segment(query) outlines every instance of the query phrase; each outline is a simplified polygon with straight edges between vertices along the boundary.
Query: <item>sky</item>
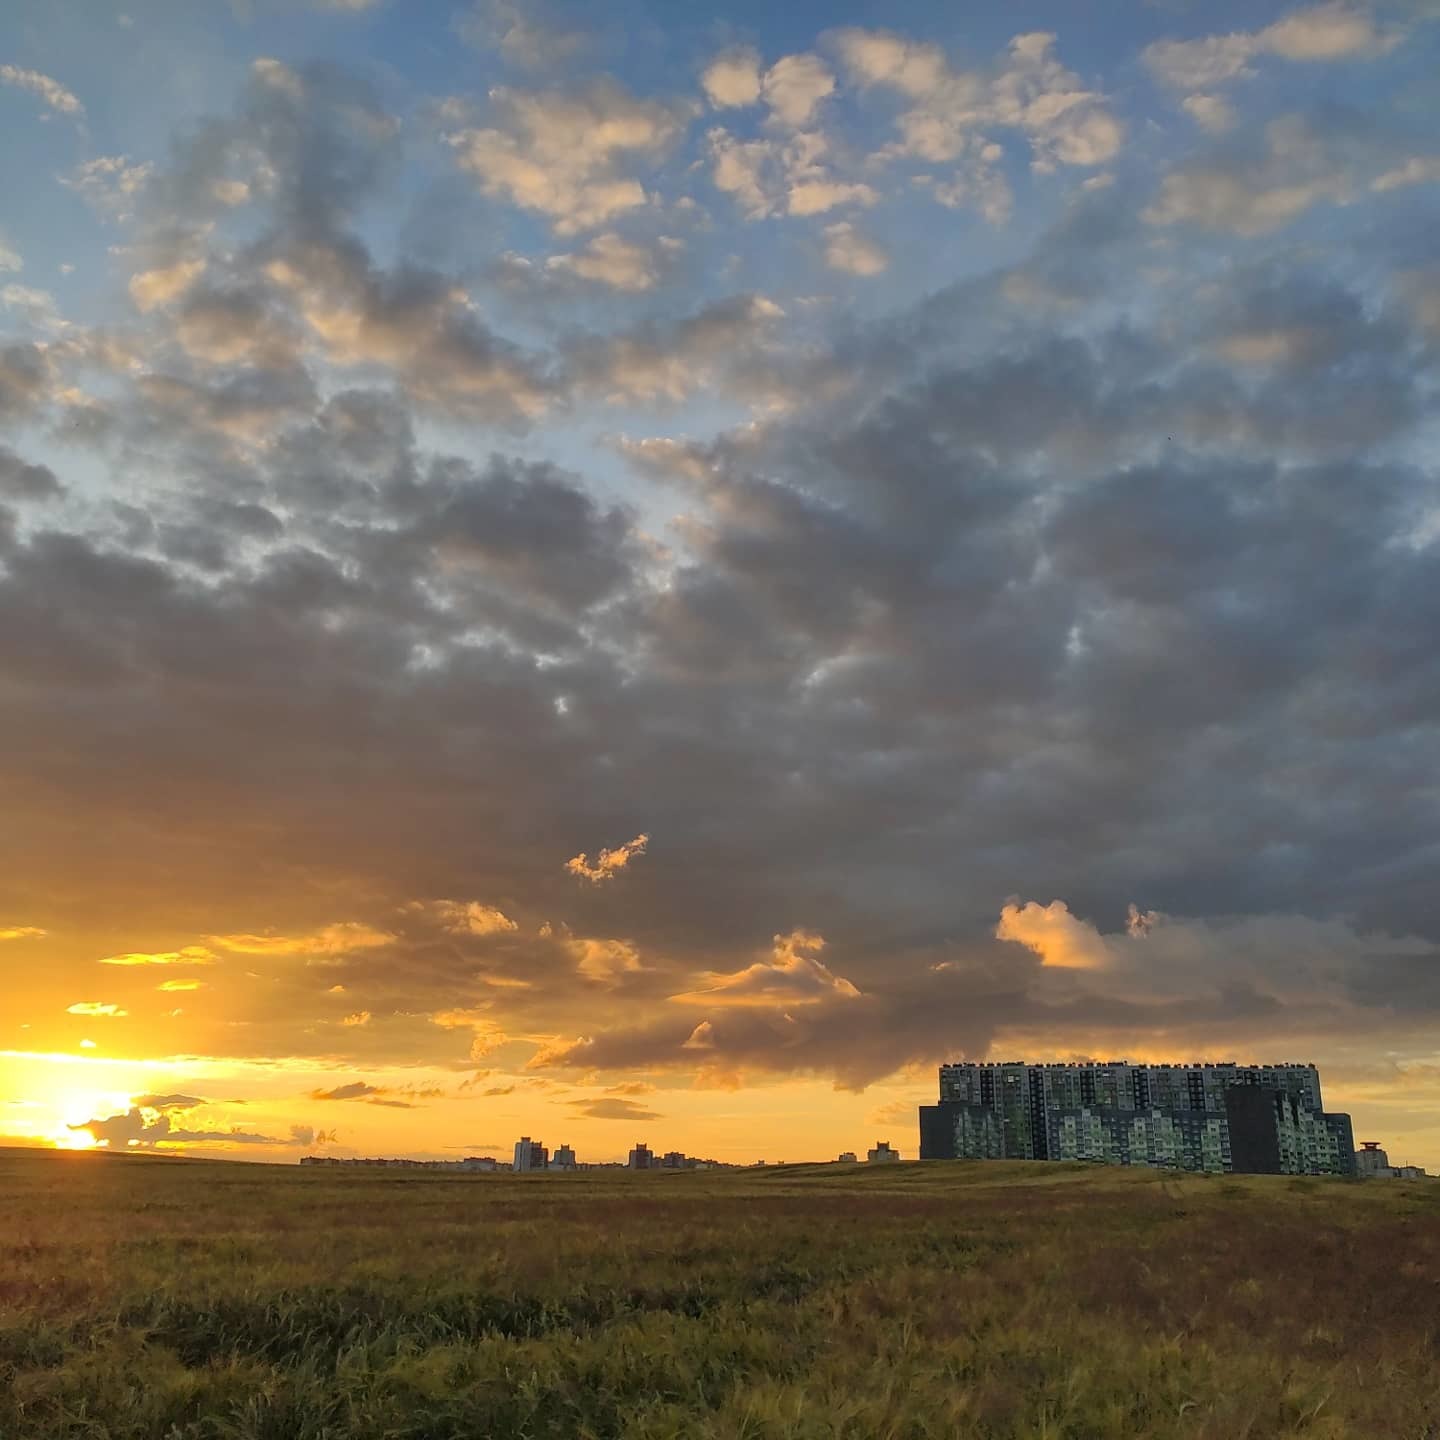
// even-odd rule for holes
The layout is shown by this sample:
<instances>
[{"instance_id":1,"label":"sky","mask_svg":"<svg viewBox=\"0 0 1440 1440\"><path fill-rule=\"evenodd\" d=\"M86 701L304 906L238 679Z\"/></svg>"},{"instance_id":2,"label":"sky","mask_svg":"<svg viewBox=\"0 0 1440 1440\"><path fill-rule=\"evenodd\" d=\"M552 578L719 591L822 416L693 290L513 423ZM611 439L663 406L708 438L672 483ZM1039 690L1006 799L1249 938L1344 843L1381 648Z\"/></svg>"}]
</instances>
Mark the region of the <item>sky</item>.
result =
<instances>
[{"instance_id":1,"label":"sky","mask_svg":"<svg viewBox=\"0 0 1440 1440\"><path fill-rule=\"evenodd\" d=\"M0 1042L0 1143L165 1150L279 1162L305 1155L505 1156L521 1133L613 1160L638 1141L729 1161L825 1158L887 1138L908 1156L944 1059L1313 1061L1333 1107L1400 1161L1440 1168L1440 498L1435 397L1440 376L1440 5L1431 0L1033 2L999 6L434 0L9 0L0 10Z\"/></svg>"}]
</instances>

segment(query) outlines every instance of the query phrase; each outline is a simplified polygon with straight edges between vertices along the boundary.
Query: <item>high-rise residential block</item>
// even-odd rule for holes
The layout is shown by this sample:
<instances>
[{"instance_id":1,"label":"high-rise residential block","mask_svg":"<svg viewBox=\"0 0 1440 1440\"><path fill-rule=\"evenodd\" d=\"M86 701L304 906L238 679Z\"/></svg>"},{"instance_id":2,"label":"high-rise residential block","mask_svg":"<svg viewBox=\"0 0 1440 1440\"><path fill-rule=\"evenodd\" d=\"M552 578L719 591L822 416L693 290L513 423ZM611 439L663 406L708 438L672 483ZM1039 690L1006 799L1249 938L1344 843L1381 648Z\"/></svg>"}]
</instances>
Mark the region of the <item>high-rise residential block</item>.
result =
<instances>
[{"instance_id":1,"label":"high-rise residential block","mask_svg":"<svg viewBox=\"0 0 1440 1440\"><path fill-rule=\"evenodd\" d=\"M1099 1161L1213 1172L1316 1174L1354 1174L1353 1141L1349 1116L1324 1110L1318 1073L1313 1065L1143 1064L1115 1061L1077 1064L965 1063L939 1067L939 1104L920 1107L920 1158L1001 1158Z\"/></svg>"}]
</instances>

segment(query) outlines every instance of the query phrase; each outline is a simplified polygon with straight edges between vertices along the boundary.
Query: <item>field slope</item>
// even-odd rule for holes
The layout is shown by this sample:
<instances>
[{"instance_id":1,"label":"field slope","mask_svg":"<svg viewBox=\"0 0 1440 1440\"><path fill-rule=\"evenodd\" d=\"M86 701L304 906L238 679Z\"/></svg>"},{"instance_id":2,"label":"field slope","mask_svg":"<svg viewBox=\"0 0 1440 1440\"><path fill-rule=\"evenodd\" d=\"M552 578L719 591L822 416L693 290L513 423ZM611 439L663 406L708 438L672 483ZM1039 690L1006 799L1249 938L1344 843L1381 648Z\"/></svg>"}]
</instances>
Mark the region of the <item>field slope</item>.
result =
<instances>
[{"instance_id":1,"label":"field slope","mask_svg":"<svg viewBox=\"0 0 1440 1440\"><path fill-rule=\"evenodd\" d=\"M0 1438L180 1440L450 1437L1052 1437L1440 1437L1440 1184L1186 1177L1064 1166L944 1163L883 1167L801 1167L721 1174L452 1176L0 1151Z\"/></svg>"}]
</instances>

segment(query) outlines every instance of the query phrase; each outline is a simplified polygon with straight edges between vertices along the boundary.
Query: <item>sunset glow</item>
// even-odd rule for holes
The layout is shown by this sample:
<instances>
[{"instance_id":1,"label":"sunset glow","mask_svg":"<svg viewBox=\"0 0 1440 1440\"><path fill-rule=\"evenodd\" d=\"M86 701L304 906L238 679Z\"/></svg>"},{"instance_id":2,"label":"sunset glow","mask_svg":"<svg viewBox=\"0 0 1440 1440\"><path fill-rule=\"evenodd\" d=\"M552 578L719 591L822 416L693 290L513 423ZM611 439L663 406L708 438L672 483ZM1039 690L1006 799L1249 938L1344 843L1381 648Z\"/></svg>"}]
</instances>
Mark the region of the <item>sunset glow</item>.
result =
<instances>
[{"instance_id":1,"label":"sunset glow","mask_svg":"<svg viewBox=\"0 0 1440 1440\"><path fill-rule=\"evenodd\" d=\"M1073 6L816 5L353 0L7 0L0 13L0 408L0 1144L294 1161L305 1155L505 1156L522 1133L613 1160L637 1141L730 1161L829 1158L888 1138L908 1158L946 1058L1314 1061L1328 1102L1406 1161L1440 1168L1440 924L1434 854L1440 731L1440 499L1434 402L1440 377L1440 137L1434 98L1440 12L1418 0Z\"/></svg>"}]
</instances>

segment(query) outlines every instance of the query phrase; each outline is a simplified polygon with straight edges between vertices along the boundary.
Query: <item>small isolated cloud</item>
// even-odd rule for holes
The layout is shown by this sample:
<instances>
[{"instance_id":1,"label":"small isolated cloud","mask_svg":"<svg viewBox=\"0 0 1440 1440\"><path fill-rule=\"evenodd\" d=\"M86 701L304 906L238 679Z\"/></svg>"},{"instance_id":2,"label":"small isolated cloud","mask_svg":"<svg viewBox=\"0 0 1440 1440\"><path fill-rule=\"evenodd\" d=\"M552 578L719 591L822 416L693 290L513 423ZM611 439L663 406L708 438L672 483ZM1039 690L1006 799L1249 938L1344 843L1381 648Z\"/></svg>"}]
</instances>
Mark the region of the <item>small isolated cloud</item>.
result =
<instances>
[{"instance_id":1,"label":"small isolated cloud","mask_svg":"<svg viewBox=\"0 0 1440 1440\"><path fill-rule=\"evenodd\" d=\"M368 1026L373 1018L371 1011L357 1011L344 1016L341 1022L343 1026L355 1028Z\"/></svg>"},{"instance_id":2,"label":"small isolated cloud","mask_svg":"<svg viewBox=\"0 0 1440 1440\"><path fill-rule=\"evenodd\" d=\"M9 272L20 272L23 268L23 261L19 253L9 242L3 230L0 230L0 271Z\"/></svg>"},{"instance_id":3,"label":"small isolated cloud","mask_svg":"<svg viewBox=\"0 0 1440 1440\"><path fill-rule=\"evenodd\" d=\"M0 68L0 83L27 91L38 96L50 111L74 117L83 117L85 108L76 96L54 79L38 71L25 69L9 64L2 64Z\"/></svg>"},{"instance_id":4,"label":"small isolated cloud","mask_svg":"<svg viewBox=\"0 0 1440 1440\"><path fill-rule=\"evenodd\" d=\"M546 261L546 271L568 274L625 292L641 292L654 287L659 275L656 253L647 247L626 240L614 231L596 235L579 253L555 255Z\"/></svg>"},{"instance_id":5,"label":"small isolated cloud","mask_svg":"<svg viewBox=\"0 0 1440 1440\"><path fill-rule=\"evenodd\" d=\"M303 955L314 958L338 958L355 951L375 948L392 943L396 935L359 922L338 922L306 935L290 936L263 934L245 934L215 935L207 937L213 945L234 953L265 956L294 956Z\"/></svg>"},{"instance_id":6,"label":"small isolated cloud","mask_svg":"<svg viewBox=\"0 0 1440 1440\"><path fill-rule=\"evenodd\" d=\"M310 1099L320 1101L339 1101L368 1098L382 1093L379 1087L356 1081L328 1090L315 1090L310 1093Z\"/></svg>"},{"instance_id":7,"label":"small isolated cloud","mask_svg":"<svg viewBox=\"0 0 1440 1440\"><path fill-rule=\"evenodd\" d=\"M858 233L849 222L839 222L825 227L825 259L830 268L863 277L873 276L886 271L889 263L887 254L881 247Z\"/></svg>"},{"instance_id":8,"label":"small isolated cloud","mask_svg":"<svg viewBox=\"0 0 1440 1440\"><path fill-rule=\"evenodd\" d=\"M1033 901L1024 904L1010 903L1003 907L995 932L996 938L1021 944L1039 956L1043 966L1059 969L1097 970L1108 967L1111 957L1104 940L1093 925L1073 915L1064 901L1056 899L1046 906Z\"/></svg>"},{"instance_id":9,"label":"small isolated cloud","mask_svg":"<svg viewBox=\"0 0 1440 1440\"><path fill-rule=\"evenodd\" d=\"M193 979L170 979L161 982L156 988L160 991L169 993L180 992L192 992L204 987L204 982Z\"/></svg>"},{"instance_id":10,"label":"small isolated cloud","mask_svg":"<svg viewBox=\"0 0 1440 1440\"><path fill-rule=\"evenodd\" d=\"M67 1013L79 1016L93 1017L120 1018L128 1015L128 1011L113 1003L87 1001L73 1003L67 1007Z\"/></svg>"},{"instance_id":11,"label":"small isolated cloud","mask_svg":"<svg viewBox=\"0 0 1440 1440\"><path fill-rule=\"evenodd\" d=\"M701 74L701 85L711 104L717 108L726 108L752 105L759 100L761 88L760 56L752 47L741 47L723 53L715 58Z\"/></svg>"},{"instance_id":12,"label":"small isolated cloud","mask_svg":"<svg viewBox=\"0 0 1440 1440\"><path fill-rule=\"evenodd\" d=\"M450 899L439 899L430 901L414 901L405 908L410 911L424 915L449 933L482 936L510 933L518 929L517 923L496 907L477 901L461 901Z\"/></svg>"},{"instance_id":13,"label":"small isolated cloud","mask_svg":"<svg viewBox=\"0 0 1440 1440\"><path fill-rule=\"evenodd\" d=\"M310 1092L309 1097L312 1101L335 1102L356 1100L368 1104L391 1108L417 1108L408 1100L396 1098L396 1091L357 1081L348 1083L329 1090L318 1089ZM441 1092L431 1090L417 1093L432 1097Z\"/></svg>"},{"instance_id":14,"label":"small isolated cloud","mask_svg":"<svg viewBox=\"0 0 1440 1440\"><path fill-rule=\"evenodd\" d=\"M199 945L191 945L178 950L161 952L130 952L103 957L98 963L116 966L170 965L187 966L212 965L218 962L218 957L209 948Z\"/></svg>"},{"instance_id":15,"label":"small isolated cloud","mask_svg":"<svg viewBox=\"0 0 1440 1440\"><path fill-rule=\"evenodd\" d=\"M0 942L26 939L41 938L47 935L47 931L41 927L29 926L8 926L0 928Z\"/></svg>"},{"instance_id":16,"label":"small isolated cloud","mask_svg":"<svg viewBox=\"0 0 1440 1440\"><path fill-rule=\"evenodd\" d=\"M154 1093L132 1097L132 1103L140 1108L158 1111L183 1110L193 1109L208 1103L203 1098L181 1094L163 1094Z\"/></svg>"},{"instance_id":17,"label":"small isolated cloud","mask_svg":"<svg viewBox=\"0 0 1440 1440\"><path fill-rule=\"evenodd\" d=\"M783 57L767 71L761 82L761 93L774 118L787 127L798 128L807 124L811 119L817 106L835 91L835 77L828 67L815 54L803 53Z\"/></svg>"},{"instance_id":18,"label":"small isolated cloud","mask_svg":"<svg viewBox=\"0 0 1440 1440\"><path fill-rule=\"evenodd\" d=\"M649 1121L663 1118L660 1113L648 1109L632 1101L614 1098L602 1098L591 1100L577 1100L565 1102L577 1109L580 1114L590 1118L612 1120Z\"/></svg>"},{"instance_id":19,"label":"small isolated cloud","mask_svg":"<svg viewBox=\"0 0 1440 1440\"><path fill-rule=\"evenodd\" d=\"M593 884L599 884L613 879L630 864L631 860L645 853L648 845L649 836L643 832L630 841L614 849L602 849L594 863L590 863L587 852L583 852L567 861L564 867L568 872Z\"/></svg>"}]
</instances>

